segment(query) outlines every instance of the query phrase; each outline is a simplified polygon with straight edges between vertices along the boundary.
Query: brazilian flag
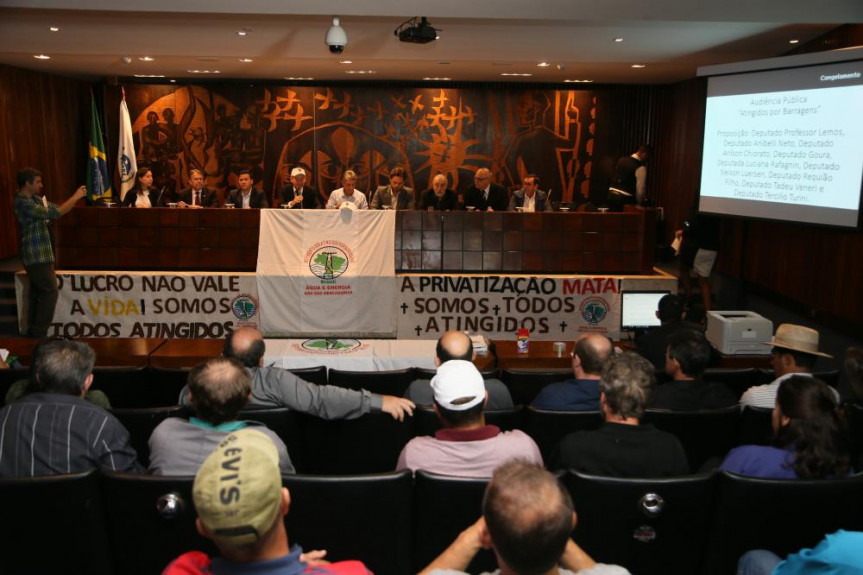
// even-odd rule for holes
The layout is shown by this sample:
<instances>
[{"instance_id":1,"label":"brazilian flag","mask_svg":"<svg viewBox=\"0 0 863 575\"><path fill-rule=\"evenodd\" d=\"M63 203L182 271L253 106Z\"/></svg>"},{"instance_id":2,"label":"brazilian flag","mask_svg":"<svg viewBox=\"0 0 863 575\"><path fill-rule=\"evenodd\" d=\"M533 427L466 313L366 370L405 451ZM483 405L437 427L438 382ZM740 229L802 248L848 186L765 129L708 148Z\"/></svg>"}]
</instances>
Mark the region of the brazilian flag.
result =
<instances>
[{"instance_id":1,"label":"brazilian flag","mask_svg":"<svg viewBox=\"0 0 863 575\"><path fill-rule=\"evenodd\" d=\"M95 101L91 93L91 106L92 110L91 131L89 146L89 154L87 174L88 203L92 203L102 200L111 200L113 192L106 159L105 146L103 141L98 112Z\"/></svg>"}]
</instances>

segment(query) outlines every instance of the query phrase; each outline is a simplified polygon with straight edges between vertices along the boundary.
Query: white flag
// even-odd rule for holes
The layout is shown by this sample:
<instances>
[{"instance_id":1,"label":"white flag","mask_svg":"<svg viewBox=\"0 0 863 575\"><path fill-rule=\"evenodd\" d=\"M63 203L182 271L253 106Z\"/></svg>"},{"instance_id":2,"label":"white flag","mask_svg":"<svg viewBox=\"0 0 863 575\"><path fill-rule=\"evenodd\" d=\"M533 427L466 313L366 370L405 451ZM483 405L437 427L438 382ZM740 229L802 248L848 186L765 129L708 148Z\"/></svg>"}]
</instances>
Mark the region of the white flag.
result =
<instances>
[{"instance_id":1,"label":"white flag","mask_svg":"<svg viewBox=\"0 0 863 575\"><path fill-rule=\"evenodd\" d=\"M125 98L122 98L120 106L120 129L118 159L118 168L120 175L121 182L120 193L120 201L124 199L127 192L134 186L137 169L137 165L133 140L132 126L128 109L126 103Z\"/></svg>"}]
</instances>

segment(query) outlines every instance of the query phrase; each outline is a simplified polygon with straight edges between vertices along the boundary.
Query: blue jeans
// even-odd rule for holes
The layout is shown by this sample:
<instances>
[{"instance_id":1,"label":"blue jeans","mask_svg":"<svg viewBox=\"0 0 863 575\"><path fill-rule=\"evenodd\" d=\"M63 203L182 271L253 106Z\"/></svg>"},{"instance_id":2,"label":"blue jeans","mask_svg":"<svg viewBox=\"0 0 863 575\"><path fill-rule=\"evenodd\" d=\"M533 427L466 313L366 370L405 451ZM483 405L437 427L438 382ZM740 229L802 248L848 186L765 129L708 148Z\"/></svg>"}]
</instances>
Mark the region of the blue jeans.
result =
<instances>
[{"instance_id":1,"label":"blue jeans","mask_svg":"<svg viewBox=\"0 0 863 575\"><path fill-rule=\"evenodd\" d=\"M771 575L774 569L781 559L778 555L766 550L753 550L746 553L740 558L737 568L737 575Z\"/></svg>"}]
</instances>

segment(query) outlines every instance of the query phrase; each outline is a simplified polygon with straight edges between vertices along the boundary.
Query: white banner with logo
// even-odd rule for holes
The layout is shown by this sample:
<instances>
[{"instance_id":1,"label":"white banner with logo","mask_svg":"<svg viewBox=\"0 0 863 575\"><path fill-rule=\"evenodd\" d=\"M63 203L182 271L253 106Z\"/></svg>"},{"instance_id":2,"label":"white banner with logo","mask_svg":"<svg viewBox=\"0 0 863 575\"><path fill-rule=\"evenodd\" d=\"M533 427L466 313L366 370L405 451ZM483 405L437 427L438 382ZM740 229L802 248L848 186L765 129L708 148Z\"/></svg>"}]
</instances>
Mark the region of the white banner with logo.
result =
<instances>
[{"instance_id":1,"label":"white banner with logo","mask_svg":"<svg viewBox=\"0 0 863 575\"><path fill-rule=\"evenodd\" d=\"M259 315L256 281L253 274L136 272L99 273L90 271L72 272L58 272L59 297L48 335L73 338L84 337L197 338L222 338L240 326L258 327ZM25 274L17 274L16 290L20 296L26 295ZM26 298L19 297L19 309L27 310Z\"/></svg>"},{"instance_id":2,"label":"white banner with logo","mask_svg":"<svg viewBox=\"0 0 863 575\"><path fill-rule=\"evenodd\" d=\"M394 254L395 211L359 210L262 210L261 215L257 270L258 293L264 312L261 317L261 330L268 335L296 335L393 336L396 330L394 312L395 277Z\"/></svg>"}]
</instances>

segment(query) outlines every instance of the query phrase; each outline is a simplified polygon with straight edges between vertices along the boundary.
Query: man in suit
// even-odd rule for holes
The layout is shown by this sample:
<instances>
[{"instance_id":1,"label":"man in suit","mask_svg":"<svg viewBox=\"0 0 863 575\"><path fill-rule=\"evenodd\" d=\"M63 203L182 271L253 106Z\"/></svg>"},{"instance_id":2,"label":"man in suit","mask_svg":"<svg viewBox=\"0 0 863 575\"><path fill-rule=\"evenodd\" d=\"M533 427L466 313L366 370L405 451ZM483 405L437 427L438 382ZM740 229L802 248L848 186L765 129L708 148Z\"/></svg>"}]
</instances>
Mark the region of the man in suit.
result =
<instances>
[{"instance_id":1,"label":"man in suit","mask_svg":"<svg viewBox=\"0 0 863 575\"><path fill-rule=\"evenodd\" d=\"M514 192L510 201L509 206L509 211L518 211L517 208L521 208L521 211L528 212L552 212L551 202L547 201L547 196L545 192L537 189L539 182L539 178L534 174L530 174L523 178L522 189Z\"/></svg>"},{"instance_id":2,"label":"man in suit","mask_svg":"<svg viewBox=\"0 0 863 575\"><path fill-rule=\"evenodd\" d=\"M295 167L291 172L291 184L283 187L279 190L278 199L278 205L287 205L288 209L318 209L322 207L318 191L314 188L305 186L307 174L303 168L299 167Z\"/></svg>"},{"instance_id":3,"label":"man in suit","mask_svg":"<svg viewBox=\"0 0 863 575\"><path fill-rule=\"evenodd\" d=\"M390 174L390 184L387 186L379 186L375 192L370 205L370 209L383 209L385 208L398 210L415 209L415 200L413 188L404 187L405 177L405 172L404 168L398 166L391 169Z\"/></svg>"},{"instance_id":4,"label":"man in suit","mask_svg":"<svg viewBox=\"0 0 863 575\"><path fill-rule=\"evenodd\" d=\"M491 182L491 174L489 169L485 168L481 168L477 170L474 179L474 186L469 187L463 194L465 208L473 207L479 211L506 211L508 206L507 192L506 189L499 185Z\"/></svg>"},{"instance_id":5,"label":"man in suit","mask_svg":"<svg viewBox=\"0 0 863 575\"><path fill-rule=\"evenodd\" d=\"M253 181L249 170L241 170L238 175L238 184L239 188L231 191L226 204L232 204L238 208L266 208L266 202L265 193L261 190L253 188Z\"/></svg>"},{"instance_id":6,"label":"man in suit","mask_svg":"<svg viewBox=\"0 0 863 575\"><path fill-rule=\"evenodd\" d=\"M195 208L212 207L219 207L218 197L215 191L205 187L203 173L197 169L192 169L189 173L189 180L190 186L180 192L178 205L181 207Z\"/></svg>"}]
</instances>

